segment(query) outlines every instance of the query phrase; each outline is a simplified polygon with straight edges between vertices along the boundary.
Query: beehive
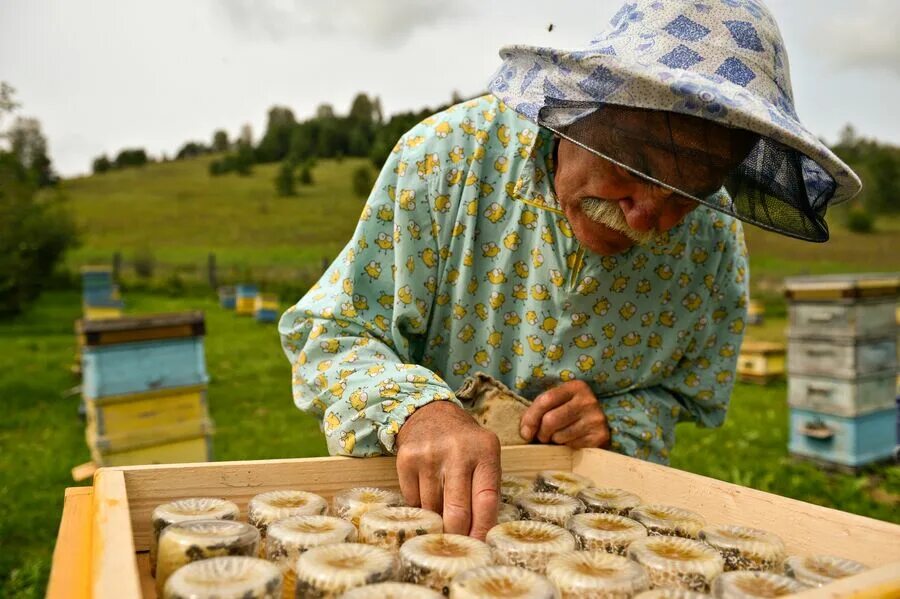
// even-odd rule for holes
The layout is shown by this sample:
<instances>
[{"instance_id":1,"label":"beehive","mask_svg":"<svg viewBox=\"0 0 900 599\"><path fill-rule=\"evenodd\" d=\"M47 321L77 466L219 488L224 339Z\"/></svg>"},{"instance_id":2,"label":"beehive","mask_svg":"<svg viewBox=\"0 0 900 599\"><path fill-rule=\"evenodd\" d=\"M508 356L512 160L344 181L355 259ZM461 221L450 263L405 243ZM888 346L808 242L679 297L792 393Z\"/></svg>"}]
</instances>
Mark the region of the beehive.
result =
<instances>
[{"instance_id":1,"label":"beehive","mask_svg":"<svg viewBox=\"0 0 900 599\"><path fill-rule=\"evenodd\" d=\"M211 459L210 440L212 425L207 410L205 360L203 346L204 320L202 312L150 315L107 321L78 321L75 331L82 346L83 377L82 390L87 416L86 437L94 462L105 465L119 465L189 461L193 462Z\"/></svg>"},{"instance_id":2,"label":"beehive","mask_svg":"<svg viewBox=\"0 0 900 599\"><path fill-rule=\"evenodd\" d=\"M785 345L780 343L746 340L742 345L739 356L737 372L741 381L762 384L766 384L784 376L785 370Z\"/></svg>"},{"instance_id":3,"label":"beehive","mask_svg":"<svg viewBox=\"0 0 900 599\"><path fill-rule=\"evenodd\" d=\"M158 505L177 498L214 496L235 502L245 515L249 499L259 493L284 488L296 488L316 493L328 499L351 485L397 489L396 459L386 457L365 459L323 458L169 465L100 469L91 488L68 490L47 595L50 599L83 597L129 599L155 597L147 553L152 533L150 513ZM887 596L900 591L900 546L895 541L900 533L899 526L789 499L595 449L574 451L560 446L519 446L502 448L502 467L506 474L532 477L542 469L568 470L589 477L602 484L636 493L647 501L698 511L712 524L732 524L742 526L764 526L780 535L789 554L809 556L829 552L857 560L874 569L802 594L804 598L867 596Z\"/></svg>"},{"instance_id":4,"label":"beehive","mask_svg":"<svg viewBox=\"0 0 900 599\"><path fill-rule=\"evenodd\" d=\"M789 301L788 397L790 408L790 450L796 456L852 469L889 457L895 447L897 351L897 301L900 296L900 275L894 273L791 278L786 280L786 295Z\"/></svg>"},{"instance_id":5,"label":"beehive","mask_svg":"<svg viewBox=\"0 0 900 599\"><path fill-rule=\"evenodd\" d=\"M229 310L234 310L236 305L236 290L234 286L220 286L217 291L220 307Z\"/></svg>"},{"instance_id":6,"label":"beehive","mask_svg":"<svg viewBox=\"0 0 900 599\"><path fill-rule=\"evenodd\" d=\"M256 299L258 293L256 285L246 284L236 286L235 312L239 315L252 315L254 311Z\"/></svg>"},{"instance_id":7,"label":"beehive","mask_svg":"<svg viewBox=\"0 0 900 599\"><path fill-rule=\"evenodd\" d=\"M764 316L765 308L763 303L757 300L750 300L748 304L747 320L747 324L752 325L762 325L764 321Z\"/></svg>"},{"instance_id":8,"label":"beehive","mask_svg":"<svg viewBox=\"0 0 900 599\"><path fill-rule=\"evenodd\" d=\"M279 305L278 295L274 294L262 293L257 295L254 301L254 317L259 322L274 322L278 319Z\"/></svg>"}]
</instances>

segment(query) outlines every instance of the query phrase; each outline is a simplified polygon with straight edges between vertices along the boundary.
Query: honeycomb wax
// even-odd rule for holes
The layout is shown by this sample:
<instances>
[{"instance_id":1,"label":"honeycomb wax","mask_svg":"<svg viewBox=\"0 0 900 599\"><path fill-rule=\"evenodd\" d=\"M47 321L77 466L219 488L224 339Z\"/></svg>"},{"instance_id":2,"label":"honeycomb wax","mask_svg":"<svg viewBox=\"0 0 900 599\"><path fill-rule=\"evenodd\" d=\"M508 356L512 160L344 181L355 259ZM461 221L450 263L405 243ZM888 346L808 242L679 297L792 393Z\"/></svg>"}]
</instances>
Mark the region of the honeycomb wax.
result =
<instances>
[{"instance_id":1,"label":"honeycomb wax","mask_svg":"<svg viewBox=\"0 0 900 599\"><path fill-rule=\"evenodd\" d=\"M468 536L453 534L428 534L408 540L399 550L400 580L426 586L445 594L453 577L462 572L473 568L492 564L491 550L485 542Z\"/></svg>"},{"instance_id":2,"label":"honeycomb wax","mask_svg":"<svg viewBox=\"0 0 900 599\"><path fill-rule=\"evenodd\" d=\"M521 495L515 499L515 504L519 509L524 519L547 522L564 527L571 517L583 511L583 504L572 496L559 493L543 492L530 492Z\"/></svg>"},{"instance_id":3,"label":"honeycomb wax","mask_svg":"<svg viewBox=\"0 0 900 599\"><path fill-rule=\"evenodd\" d=\"M858 562L831 555L817 555L808 557L794 556L788 557L785 561L785 574L805 584L815 587L824 585L838 579L858 574L868 569L865 565Z\"/></svg>"},{"instance_id":4,"label":"honeycomb wax","mask_svg":"<svg viewBox=\"0 0 900 599\"><path fill-rule=\"evenodd\" d=\"M714 548L697 541L678 537L662 536L649 536L631 543L627 551L627 556L642 566L649 577L652 588L674 587L697 592L707 592L713 579L722 573L724 565L722 558Z\"/></svg>"},{"instance_id":5,"label":"honeycomb wax","mask_svg":"<svg viewBox=\"0 0 900 599\"><path fill-rule=\"evenodd\" d=\"M627 491L614 488L607 488L589 487L582 490L577 494L577 498L583 503L587 512L600 513L610 513L622 516L627 516L630 510L641 504L641 498Z\"/></svg>"},{"instance_id":6,"label":"honeycomb wax","mask_svg":"<svg viewBox=\"0 0 900 599\"><path fill-rule=\"evenodd\" d=\"M278 566L284 577L283 589L285 599L294 599L296 578L294 567L299 555L311 548L323 545L355 541L357 537L357 530L351 522L336 517L319 515L297 516L275 521L268 526L268 533L263 543L264 547L263 554L265 558Z\"/></svg>"},{"instance_id":7,"label":"honeycomb wax","mask_svg":"<svg viewBox=\"0 0 900 599\"><path fill-rule=\"evenodd\" d=\"M443 523L440 515L432 511L421 508L411 507L389 507L365 513L360 519L359 530L359 541L366 543L379 546L392 551L398 551L407 540L417 536L434 533L441 533L443 529Z\"/></svg>"},{"instance_id":8,"label":"honeycomb wax","mask_svg":"<svg viewBox=\"0 0 900 599\"><path fill-rule=\"evenodd\" d=\"M259 531L247 523L224 520L192 520L172 524L166 527L160 535L158 546L156 581L157 594L161 595L167 579L180 567L191 562L218 556L258 556L259 548Z\"/></svg>"},{"instance_id":9,"label":"honeycomb wax","mask_svg":"<svg viewBox=\"0 0 900 599\"><path fill-rule=\"evenodd\" d=\"M358 487L346 490L335 495L332 501L332 510L335 516L348 520L358 527L360 517L367 512L388 507L403 506L403 501L400 495L394 491L372 487Z\"/></svg>"},{"instance_id":10,"label":"honeycomb wax","mask_svg":"<svg viewBox=\"0 0 900 599\"><path fill-rule=\"evenodd\" d=\"M279 599L282 593L282 575L276 566L259 558L239 556L223 556L192 562L180 568L168 578L161 596L164 599L194 599L201 598L232 599Z\"/></svg>"},{"instance_id":11,"label":"honeycomb wax","mask_svg":"<svg viewBox=\"0 0 900 599\"><path fill-rule=\"evenodd\" d=\"M545 470L538 473L536 478L534 490L539 491L560 493L568 495L575 496L584 489L595 485L592 479L570 472L558 470Z\"/></svg>"},{"instance_id":12,"label":"honeycomb wax","mask_svg":"<svg viewBox=\"0 0 900 599\"><path fill-rule=\"evenodd\" d=\"M536 521L515 521L496 525L486 534L486 541L489 546L495 564L517 566L543 573L550 558L554 555L571 551L576 549L576 543L572 534L564 528L549 523Z\"/></svg>"},{"instance_id":13,"label":"honeycomb wax","mask_svg":"<svg viewBox=\"0 0 900 599\"><path fill-rule=\"evenodd\" d=\"M157 506L151 514L151 526L152 530L149 555L151 576L156 576L157 546L160 533L167 526L174 523L183 521L216 519L225 520L237 520L239 516L239 508L233 502L218 498L201 498L181 499Z\"/></svg>"},{"instance_id":14,"label":"honeycomb wax","mask_svg":"<svg viewBox=\"0 0 900 599\"><path fill-rule=\"evenodd\" d=\"M785 555L785 545L779 537L771 533L758 529L740 526L728 525L705 526L697 536L700 540L714 547L723 557L726 571L740 570L763 571L781 571Z\"/></svg>"},{"instance_id":15,"label":"honeycomb wax","mask_svg":"<svg viewBox=\"0 0 900 599\"><path fill-rule=\"evenodd\" d=\"M358 543L340 543L311 548L299 557L295 566L296 576L296 596L306 599L332 599L351 589L365 585L394 580L396 573L396 558L393 553L380 547Z\"/></svg>"},{"instance_id":16,"label":"honeycomb wax","mask_svg":"<svg viewBox=\"0 0 900 599\"><path fill-rule=\"evenodd\" d=\"M705 519L695 512L677 507L654 504L648 504L639 506L630 510L629 517L643 524L648 530L649 535L660 535L681 537L691 539L696 539L700 531L706 524Z\"/></svg>"},{"instance_id":17,"label":"honeycomb wax","mask_svg":"<svg viewBox=\"0 0 900 599\"><path fill-rule=\"evenodd\" d=\"M477 568L467 571L455 577L450 586L449 595L450 599L489 599L493 598L516 599L558 599L559 595L555 587L546 577L534 572L518 567L500 565Z\"/></svg>"},{"instance_id":18,"label":"honeycomb wax","mask_svg":"<svg viewBox=\"0 0 900 599\"><path fill-rule=\"evenodd\" d=\"M647 529L638 522L625 517L609 513L584 513L573 516L566 525L575 537L579 548L587 550L599 550L624 556L628 547L632 541L647 537Z\"/></svg>"},{"instance_id":19,"label":"honeycomb wax","mask_svg":"<svg viewBox=\"0 0 900 599\"><path fill-rule=\"evenodd\" d=\"M576 551L555 556L548 562L546 575L550 581L554 583L564 599L593 599L597 597L608 599L629 599L635 594L649 588L649 578L638 564L624 557L607 553L603 551Z\"/></svg>"}]
</instances>

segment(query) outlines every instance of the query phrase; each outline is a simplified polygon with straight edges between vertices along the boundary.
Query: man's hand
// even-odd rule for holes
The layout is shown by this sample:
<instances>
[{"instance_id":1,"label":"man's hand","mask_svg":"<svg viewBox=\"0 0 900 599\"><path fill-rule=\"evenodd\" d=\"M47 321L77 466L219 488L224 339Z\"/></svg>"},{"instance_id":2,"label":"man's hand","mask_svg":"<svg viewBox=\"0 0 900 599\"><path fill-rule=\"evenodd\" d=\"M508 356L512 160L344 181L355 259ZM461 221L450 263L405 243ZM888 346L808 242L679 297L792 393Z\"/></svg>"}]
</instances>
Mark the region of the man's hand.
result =
<instances>
[{"instance_id":1,"label":"man's hand","mask_svg":"<svg viewBox=\"0 0 900 599\"><path fill-rule=\"evenodd\" d=\"M538 396L522 417L520 425L520 435L529 442L536 436L541 443L552 443L577 448L605 447L609 444L610 435L606 418L592 390L584 381L574 380L558 386Z\"/></svg>"},{"instance_id":2,"label":"man's hand","mask_svg":"<svg viewBox=\"0 0 900 599\"><path fill-rule=\"evenodd\" d=\"M402 495L410 506L420 506L443 514L444 531L448 533L466 534L483 539L490 528L496 524L499 501L500 461L500 445L496 435L478 425L465 410L450 402L437 401L416 410L403 425L397 437L397 467Z\"/></svg>"}]
</instances>

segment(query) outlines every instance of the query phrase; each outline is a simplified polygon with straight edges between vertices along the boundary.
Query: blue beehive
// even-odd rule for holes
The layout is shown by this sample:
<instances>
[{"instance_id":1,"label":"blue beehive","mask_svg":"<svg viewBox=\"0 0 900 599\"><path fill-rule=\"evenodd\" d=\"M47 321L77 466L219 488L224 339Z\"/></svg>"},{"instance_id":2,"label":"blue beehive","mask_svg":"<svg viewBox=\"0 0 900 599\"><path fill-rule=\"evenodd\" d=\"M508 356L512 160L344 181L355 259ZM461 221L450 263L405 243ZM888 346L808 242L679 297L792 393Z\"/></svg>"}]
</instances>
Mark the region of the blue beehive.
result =
<instances>
[{"instance_id":1,"label":"blue beehive","mask_svg":"<svg viewBox=\"0 0 900 599\"><path fill-rule=\"evenodd\" d=\"M850 417L845 417L797 408L791 408L790 423L790 452L796 455L851 467L857 467L887 458L892 454L896 441L896 408Z\"/></svg>"},{"instance_id":2,"label":"blue beehive","mask_svg":"<svg viewBox=\"0 0 900 599\"><path fill-rule=\"evenodd\" d=\"M786 280L790 322L788 356L790 420L790 450L793 455L853 468L890 457L896 444L895 376L897 367L896 328L896 305L900 292L900 275L893 273L792 278Z\"/></svg>"},{"instance_id":3,"label":"blue beehive","mask_svg":"<svg viewBox=\"0 0 900 599\"><path fill-rule=\"evenodd\" d=\"M84 396L90 398L146 392L158 389L205 384L208 380L205 364L203 337L186 338L159 340L84 348L82 359L83 382L82 387Z\"/></svg>"}]
</instances>

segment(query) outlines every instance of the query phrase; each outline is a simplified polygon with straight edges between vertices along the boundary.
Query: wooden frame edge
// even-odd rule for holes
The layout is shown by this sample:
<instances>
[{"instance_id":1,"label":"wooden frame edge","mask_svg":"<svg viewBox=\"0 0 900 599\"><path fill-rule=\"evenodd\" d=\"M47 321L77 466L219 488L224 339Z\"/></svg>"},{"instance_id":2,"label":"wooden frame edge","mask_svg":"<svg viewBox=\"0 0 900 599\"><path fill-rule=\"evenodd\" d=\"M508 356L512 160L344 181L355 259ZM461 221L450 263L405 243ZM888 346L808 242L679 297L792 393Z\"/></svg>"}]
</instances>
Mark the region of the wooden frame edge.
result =
<instances>
[{"instance_id":1,"label":"wooden frame edge","mask_svg":"<svg viewBox=\"0 0 900 599\"><path fill-rule=\"evenodd\" d=\"M90 571L91 535L93 504L93 486L66 488L63 509L55 547L53 552L52 563L46 594L46 599L88 599L90 595Z\"/></svg>"},{"instance_id":2,"label":"wooden frame edge","mask_svg":"<svg viewBox=\"0 0 900 599\"><path fill-rule=\"evenodd\" d=\"M135 553L124 472L102 468L97 471L94 477L92 540L90 557L91 571L91 596L95 599L141 599L140 581ZM116 551L104 551L108 547L115 547Z\"/></svg>"}]
</instances>

